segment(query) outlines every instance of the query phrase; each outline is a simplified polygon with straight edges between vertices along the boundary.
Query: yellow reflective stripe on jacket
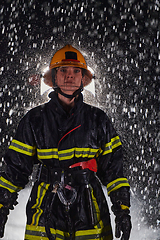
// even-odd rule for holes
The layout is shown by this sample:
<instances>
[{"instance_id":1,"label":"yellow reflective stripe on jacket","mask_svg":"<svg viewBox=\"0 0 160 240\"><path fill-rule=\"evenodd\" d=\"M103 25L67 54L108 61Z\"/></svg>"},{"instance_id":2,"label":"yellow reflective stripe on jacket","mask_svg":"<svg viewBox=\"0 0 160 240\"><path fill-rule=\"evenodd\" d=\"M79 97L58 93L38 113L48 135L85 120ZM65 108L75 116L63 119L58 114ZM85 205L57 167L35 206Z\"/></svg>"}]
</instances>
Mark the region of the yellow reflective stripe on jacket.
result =
<instances>
[{"instance_id":1,"label":"yellow reflective stripe on jacket","mask_svg":"<svg viewBox=\"0 0 160 240\"><path fill-rule=\"evenodd\" d=\"M68 160L74 157L78 157L77 158L81 157L86 158L86 157L91 158L93 158L97 152L98 150L99 149L85 148L74 148L58 151L57 147L52 149L37 149L38 158L39 160L46 159L51 159L53 158L61 160Z\"/></svg>"},{"instance_id":2,"label":"yellow reflective stripe on jacket","mask_svg":"<svg viewBox=\"0 0 160 240\"><path fill-rule=\"evenodd\" d=\"M109 226L105 226L104 228L100 229L94 229L77 231L76 230L74 239L77 240L95 240L95 239L99 240L103 239L107 240L111 240L113 239L111 227ZM25 240L48 240L47 235L45 231L45 227L27 225L26 228L25 236ZM63 240L70 237L68 236L70 236L68 232L64 232L60 230L56 229L50 228L51 233L56 240Z\"/></svg>"},{"instance_id":3,"label":"yellow reflective stripe on jacket","mask_svg":"<svg viewBox=\"0 0 160 240\"><path fill-rule=\"evenodd\" d=\"M101 228L95 229L86 230L76 231L75 234L75 240L96 240L94 239L99 240L103 239L108 240L112 240L113 238L111 226L110 225L108 226L103 227L105 228L99 229Z\"/></svg>"},{"instance_id":4,"label":"yellow reflective stripe on jacket","mask_svg":"<svg viewBox=\"0 0 160 240\"><path fill-rule=\"evenodd\" d=\"M26 225L25 238L25 240L48 240L47 233L46 235L45 227L37 226ZM54 238L56 235L56 240L63 240L67 237L69 237L69 233L61 231L57 229L56 230L52 228L50 228L51 233L53 236Z\"/></svg>"},{"instance_id":5,"label":"yellow reflective stripe on jacket","mask_svg":"<svg viewBox=\"0 0 160 240\"><path fill-rule=\"evenodd\" d=\"M109 183L107 186L108 196L110 193L110 192L114 191L120 188L121 187L130 187L130 186L128 182L127 178L119 178Z\"/></svg>"},{"instance_id":6,"label":"yellow reflective stripe on jacket","mask_svg":"<svg viewBox=\"0 0 160 240\"><path fill-rule=\"evenodd\" d=\"M47 190L49 189L47 188L51 185L49 184L47 184L43 182L38 186L37 197L35 205L32 206L32 209L34 209L35 207L36 211L32 218L32 224L30 225L34 225L37 226L39 221L39 219L41 215L43 212L43 211L40 207L42 203L42 202Z\"/></svg>"},{"instance_id":7,"label":"yellow reflective stripe on jacket","mask_svg":"<svg viewBox=\"0 0 160 240\"><path fill-rule=\"evenodd\" d=\"M12 183L1 176L0 179L0 187L2 187L9 190L11 193L16 192L21 190L23 188L13 185Z\"/></svg>"},{"instance_id":8,"label":"yellow reflective stripe on jacket","mask_svg":"<svg viewBox=\"0 0 160 240\"><path fill-rule=\"evenodd\" d=\"M52 148L50 149L37 149L37 153L38 159L50 159L54 158L58 159L58 149L56 148Z\"/></svg>"},{"instance_id":9,"label":"yellow reflective stripe on jacket","mask_svg":"<svg viewBox=\"0 0 160 240\"><path fill-rule=\"evenodd\" d=\"M123 144L121 142L119 136L115 136L117 137L112 138L110 142L106 144L105 145L104 151L102 155L105 155L112 152L113 150L114 149Z\"/></svg>"},{"instance_id":10,"label":"yellow reflective stripe on jacket","mask_svg":"<svg viewBox=\"0 0 160 240\"><path fill-rule=\"evenodd\" d=\"M26 155L31 156L33 156L34 155L36 151L35 150L35 146L31 146L23 143L17 140L13 139L10 146L9 145L9 149L11 149L17 152L19 152Z\"/></svg>"},{"instance_id":11,"label":"yellow reflective stripe on jacket","mask_svg":"<svg viewBox=\"0 0 160 240\"><path fill-rule=\"evenodd\" d=\"M98 228L103 228L103 223L100 217L100 212L98 204L96 198L95 198L93 193L93 189L92 188L91 195L92 195L93 209L95 222L97 225L93 227Z\"/></svg>"},{"instance_id":12,"label":"yellow reflective stripe on jacket","mask_svg":"<svg viewBox=\"0 0 160 240\"><path fill-rule=\"evenodd\" d=\"M83 158L93 158L98 150L99 149L85 148L73 148L71 149L63 150L58 152L59 158L59 160L65 160L73 158L74 156L78 158L82 157Z\"/></svg>"}]
</instances>

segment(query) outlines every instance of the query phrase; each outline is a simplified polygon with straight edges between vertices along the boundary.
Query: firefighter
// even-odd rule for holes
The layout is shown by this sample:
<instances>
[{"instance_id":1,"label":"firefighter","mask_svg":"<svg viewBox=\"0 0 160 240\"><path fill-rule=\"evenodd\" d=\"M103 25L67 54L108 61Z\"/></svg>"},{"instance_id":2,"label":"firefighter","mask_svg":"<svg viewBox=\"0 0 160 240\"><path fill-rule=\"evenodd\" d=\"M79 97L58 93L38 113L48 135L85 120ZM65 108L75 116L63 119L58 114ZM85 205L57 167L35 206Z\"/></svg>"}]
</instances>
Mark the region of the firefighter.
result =
<instances>
[{"instance_id":1,"label":"firefighter","mask_svg":"<svg viewBox=\"0 0 160 240\"><path fill-rule=\"evenodd\" d=\"M66 45L55 53L50 64L50 69L44 76L45 83L53 87L54 91L50 93L50 101L42 105L32 109L24 116L20 122L15 136L5 156L6 170L1 174L0 181L0 237L3 237L5 224L10 211L17 203L18 192L25 187L29 180L29 176L32 174L34 163L39 165L37 177L31 192L26 208L27 220L24 240L63 239L81 239L85 240L92 239L99 239L109 240L113 239L108 206L102 188L102 184L106 186L112 204L111 208L115 215L116 229L116 237L125 240L129 239L131 229L130 206L130 187L126 177L123 174L123 166L122 145L120 139L107 116L102 110L84 103L82 93L83 87L87 86L92 80L92 74L88 69L83 55L76 49L70 45Z\"/></svg>"}]
</instances>

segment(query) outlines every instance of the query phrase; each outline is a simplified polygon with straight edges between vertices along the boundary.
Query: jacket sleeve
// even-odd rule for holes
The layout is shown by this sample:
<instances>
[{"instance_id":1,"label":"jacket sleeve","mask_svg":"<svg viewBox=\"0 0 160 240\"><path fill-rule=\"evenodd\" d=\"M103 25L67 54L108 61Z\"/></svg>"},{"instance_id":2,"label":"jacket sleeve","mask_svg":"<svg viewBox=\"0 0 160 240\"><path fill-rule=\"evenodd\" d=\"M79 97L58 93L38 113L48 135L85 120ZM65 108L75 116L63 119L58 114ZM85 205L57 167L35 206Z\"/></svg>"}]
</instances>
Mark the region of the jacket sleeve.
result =
<instances>
[{"instance_id":1,"label":"jacket sleeve","mask_svg":"<svg viewBox=\"0 0 160 240\"><path fill-rule=\"evenodd\" d=\"M34 135L32 130L30 121L29 114L26 114L19 124L15 137L12 141L6 154L4 160L5 160L6 168L5 172L1 173L0 180L0 188L4 188L10 191L11 193L16 192L20 190L25 187L29 180L29 176L31 175L33 167L33 165L36 160L36 147L34 139Z\"/></svg>"},{"instance_id":2,"label":"jacket sleeve","mask_svg":"<svg viewBox=\"0 0 160 240\"><path fill-rule=\"evenodd\" d=\"M97 155L98 170L97 175L101 181L103 185L107 186L108 196L111 192L116 190L122 187L130 187L130 186L126 177L124 177L123 172L123 163L122 144L120 140L120 139L107 116L106 115L105 122L103 128L103 133L106 137L103 136L101 137L102 141L101 147Z\"/></svg>"}]
</instances>

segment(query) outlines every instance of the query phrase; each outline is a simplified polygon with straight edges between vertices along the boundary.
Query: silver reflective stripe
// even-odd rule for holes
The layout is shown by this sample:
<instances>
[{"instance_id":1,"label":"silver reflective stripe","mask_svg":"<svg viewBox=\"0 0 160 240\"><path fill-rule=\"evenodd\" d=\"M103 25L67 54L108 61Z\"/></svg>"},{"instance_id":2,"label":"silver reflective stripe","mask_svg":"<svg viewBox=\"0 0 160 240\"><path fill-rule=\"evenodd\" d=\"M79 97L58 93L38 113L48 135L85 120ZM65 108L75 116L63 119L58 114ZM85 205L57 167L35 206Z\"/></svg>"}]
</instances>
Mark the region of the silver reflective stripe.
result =
<instances>
[{"instance_id":1,"label":"silver reflective stripe","mask_svg":"<svg viewBox=\"0 0 160 240\"><path fill-rule=\"evenodd\" d=\"M35 147L33 146L28 145L21 142L17 140L13 139L10 146L9 145L9 149L11 149L18 152L25 154L29 156L33 156L35 153Z\"/></svg>"},{"instance_id":2,"label":"silver reflective stripe","mask_svg":"<svg viewBox=\"0 0 160 240\"><path fill-rule=\"evenodd\" d=\"M36 209L36 211L33 215L32 220L32 224L33 226L36 225L34 226L38 225L39 219L41 215L43 212L44 211L40 208L44 197L46 192L48 189L50 185L51 184L48 184L43 182L42 181L38 187L37 194L36 202L32 207L32 209Z\"/></svg>"},{"instance_id":3,"label":"silver reflective stripe","mask_svg":"<svg viewBox=\"0 0 160 240\"><path fill-rule=\"evenodd\" d=\"M11 193L14 192L19 191L23 188L21 187L19 187L12 184L12 183L1 176L0 179L0 187L1 187L8 189Z\"/></svg>"},{"instance_id":4,"label":"silver reflective stripe","mask_svg":"<svg viewBox=\"0 0 160 240\"><path fill-rule=\"evenodd\" d=\"M26 230L25 234L31 236L29 237L33 236L37 236L42 237L42 236L46 238L47 238L47 235L45 231L43 232L36 231L30 230ZM53 235L54 237L54 234Z\"/></svg>"},{"instance_id":5,"label":"silver reflective stripe","mask_svg":"<svg viewBox=\"0 0 160 240\"><path fill-rule=\"evenodd\" d=\"M104 155L112 152L113 150L114 149L119 146L122 145L120 140L119 136L115 136L117 137L112 138L110 142L106 144L105 145L104 151L103 154Z\"/></svg>"},{"instance_id":6,"label":"silver reflective stripe","mask_svg":"<svg viewBox=\"0 0 160 240\"><path fill-rule=\"evenodd\" d=\"M119 181L115 183L111 186L108 188L107 189L109 193L113 188L114 188L119 185L123 183L127 183L128 185L128 181L126 180L122 180L124 181Z\"/></svg>"},{"instance_id":7,"label":"silver reflective stripe","mask_svg":"<svg viewBox=\"0 0 160 240\"><path fill-rule=\"evenodd\" d=\"M42 226L38 226L26 225L25 238L25 240L30 240L34 239L39 240L43 240L44 238L44 240L48 239L45 229L46 228ZM62 240L66 239L65 236L68 237L69 237L69 233L61 231L61 230L50 228L51 233L54 238L55 236L57 240Z\"/></svg>"},{"instance_id":8,"label":"silver reflective stripe","mask_svg":"<svg viewBox=\"0 0 160 240\"><path fill-rule=\"evenodd\" d=\"M52 149L37 149L38 159L52 159L67 160L72 158L75 157L79 158L80 157L87 158L85 157L92 158L97 154L98 149L86 148L74 148L58 151L57 147Z\"/></svg>"},{"instance_id":9,"label":"silver reflective stripe","mask_svg":"<svg viewBox=\"0 0 160 240\"><path fill-rule=\"evenodd\" d=\"M38 160L39 159L51 159L55 158L58 159L58 149L56 148L52 148L50 149L37 149Z\"/></svg>"}]
</instances>

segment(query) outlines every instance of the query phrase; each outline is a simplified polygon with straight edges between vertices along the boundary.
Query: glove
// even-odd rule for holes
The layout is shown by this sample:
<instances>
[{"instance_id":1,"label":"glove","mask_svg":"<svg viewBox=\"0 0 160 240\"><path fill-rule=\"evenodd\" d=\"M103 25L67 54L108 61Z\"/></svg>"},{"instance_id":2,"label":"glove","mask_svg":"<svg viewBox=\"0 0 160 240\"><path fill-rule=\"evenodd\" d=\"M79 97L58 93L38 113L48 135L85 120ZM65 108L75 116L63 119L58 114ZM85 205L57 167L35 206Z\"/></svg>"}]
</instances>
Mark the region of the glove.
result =
<instances>
[{"instance_id":1,"label":"glove","mask_svg":"<svg viewBox=\"0 0 160 240\"><path fill-rule=\"evenodd\" d=\"M8 217L7 216L9 213L9 209L2 207L0 210L0 224L1 222L0 229L0 237L1 239L4 235L4 232L5 224L7 221Z\"/></svg>"},{"instance_id":2,"label":"glove","mask_svg":"<svg viewBox=\"0 0 160 240\"><path fill-rule=\"evenodd\" d=\"M1 239L4 235L4 231L5 225L7 221L9 213L9 209L13 210L14 209L14 205L16 205L19 203L16 201L18 194L16 192L12 193L7 190L8 189L0 188L0 224L1 222L0 227L0 237Z\"/></svg>"},{"instance_id":3,"label":"glove","mask_svg":"<svg viewBox=\"0 0 160 240\"><path fill-rule=\"evenodd\" d=\"M116 216L115 221L116 226L115 227L115 236L116 238L120 238L121 236L121 231L123 234L121 240L129 240L131 229L132 227L131 222L131 218L129 214L130 213L129 209L124 209L126 210L121 209L121 207L119 203L116 204L120 206L116 206L118 207L112 206L111 208L115 215Z\"/></svg>"},{"instance_id":4,"label":"glove","mask_svg":"<svg viewBox=\"0 0 160 240\"><path fill-rule=\"evenodd\" d=\"M131 230L132 226L131 222L131 218L129 214L130 213L129 209L130 205L130 197L129 188L127 187L123 187L110 193L111 200L113 204L113 205L111 208L115 216L116 216L115 221L116 224L115 229L115 236L116 238L120 238L121 237L121 239L122 240L129 240ZM122 238L121 236L121 232L123 233L122 236Z\"/></svg>"}]
</instances>

